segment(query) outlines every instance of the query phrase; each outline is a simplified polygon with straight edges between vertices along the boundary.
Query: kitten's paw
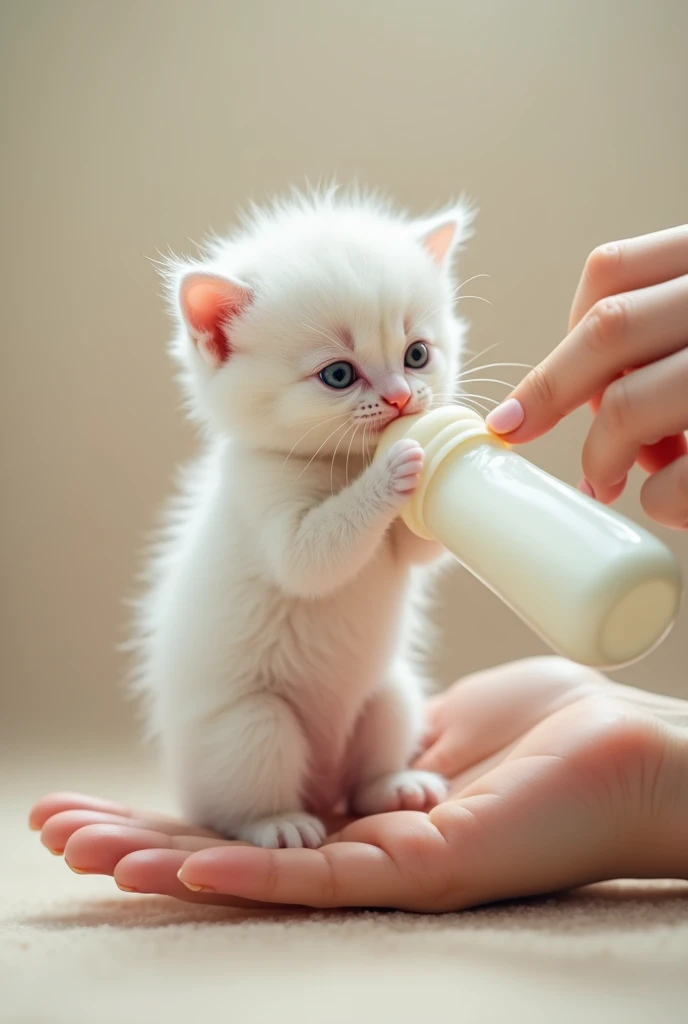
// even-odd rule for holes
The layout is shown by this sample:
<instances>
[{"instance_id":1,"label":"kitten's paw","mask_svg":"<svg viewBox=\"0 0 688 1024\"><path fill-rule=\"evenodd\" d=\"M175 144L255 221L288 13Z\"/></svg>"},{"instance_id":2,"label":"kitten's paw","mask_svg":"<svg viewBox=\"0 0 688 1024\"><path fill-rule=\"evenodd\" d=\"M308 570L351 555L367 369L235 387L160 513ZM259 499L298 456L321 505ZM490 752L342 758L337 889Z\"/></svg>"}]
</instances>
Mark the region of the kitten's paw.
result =
<instances>
[{"instance_id":1,"label":"kitten's paw","mask_svg":"<svg viewBox=\"0 0 688 1024\"><path fill-rule=\"evenodd\" d=\"M396 442L389 450L381 463L381 470L384 476L385 497L393 505L397 507L405 503L411 496L417 487L424 463L424 450L416 440L405 438Z\"/></svg>"},{"instance_id":2,"label":"kitten's paw","mask_svg":"<svg viewBox=\"0 0 688 1024\"><path fill-rule=\"evenodd\" d=\"M439 803L446 797L448 790L448 782L441 776L434 773L409 769L381 777L359 788L354 795L353 808L358 814L367 815L402 810L427 811Z\"/></svg>"},{"instance_id":3,"label":"kitten's paw","mask_svg":"<svg viewBox=\"0 0 688 1024\"><path fill-rule=\"evenodd\" d=\"M316 849L321 845L326 835L326 828L317 818L302 812L287 813L247 823L236 831L236 838L264 848L305 848Z\"/></svg>"}]
</instances>

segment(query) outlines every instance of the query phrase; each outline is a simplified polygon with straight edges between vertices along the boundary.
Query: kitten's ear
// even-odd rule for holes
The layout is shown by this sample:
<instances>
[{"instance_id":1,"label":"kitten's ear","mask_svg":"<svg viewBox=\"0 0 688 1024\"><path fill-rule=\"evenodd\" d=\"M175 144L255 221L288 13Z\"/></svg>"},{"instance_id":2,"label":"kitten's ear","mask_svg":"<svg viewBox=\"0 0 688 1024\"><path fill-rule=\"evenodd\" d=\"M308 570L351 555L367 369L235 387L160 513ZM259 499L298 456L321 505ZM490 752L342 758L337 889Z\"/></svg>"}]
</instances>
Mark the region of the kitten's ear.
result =
<instances>
[{"instance_id":1,"label":"kitten's ear","mask_svg":"<svg viewBox=\"0 0 688 1024\"><path fill-rule=\"evenodd\" d=\"M463 243L472 233L471 228L476 212L466 201L460 201L457 205L433 217L419 222L415 222L413 226L416 237L438 267L443 269L449 266L454 256Z\"/></svg>"},{"instance_id":2,"label":"kitten's ear","mask_svg":"<svg viewBox=\"0 0 688 1024\"><path fill-rule=\"evenodd\" d=\"M214 370L227 362L231 352L230 326L233 319L247 308L253 300L253 291L245 284L209 273L193 271L181 277L178 294L180 309L192 339L198 350Z\"/></svg>"}]
</instances>

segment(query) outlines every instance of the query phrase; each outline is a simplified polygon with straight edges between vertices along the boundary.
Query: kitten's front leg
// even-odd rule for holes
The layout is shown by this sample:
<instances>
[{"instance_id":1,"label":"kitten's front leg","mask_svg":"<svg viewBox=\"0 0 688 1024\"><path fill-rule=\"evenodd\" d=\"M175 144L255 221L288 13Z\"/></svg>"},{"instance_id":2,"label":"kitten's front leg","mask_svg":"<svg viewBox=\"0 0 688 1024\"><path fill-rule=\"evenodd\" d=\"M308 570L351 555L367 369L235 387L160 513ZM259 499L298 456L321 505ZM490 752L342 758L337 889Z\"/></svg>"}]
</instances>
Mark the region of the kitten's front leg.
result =
<instances>
[{"instance_id":1,"label":"kitten's front leg","mask_svg":"<svg viewBox=\"0 0 688 1024\"><path fill-rule=\"evenodd\" d=\"M285 591L300 597L320 597L332 592L351 581L372 558L389 526L416 488L423 465L423 450L417 442L403 438L391 447L383 458L371 465L353 483L315 507L291 515L277 511L266 531L266 546L272 571Z\"/></svg>"},{"instance_id":2,"label":"kitten's front leg","mask_svg":"<svg viewBox=\"0 0 688 1024\"><path fill-rule=\"evenodd\" d=\"M351 800L352 810L359 814L368 815L397 810L428 810L445 798L448 788L446 779L434 773L412 769L408 766L420 743L424 726L424 701L420 685L406 666L401 663L393 668L387 681L365 707L357 727L356 741L352 752L357 778Z\"/></svg>"}]
</instances>

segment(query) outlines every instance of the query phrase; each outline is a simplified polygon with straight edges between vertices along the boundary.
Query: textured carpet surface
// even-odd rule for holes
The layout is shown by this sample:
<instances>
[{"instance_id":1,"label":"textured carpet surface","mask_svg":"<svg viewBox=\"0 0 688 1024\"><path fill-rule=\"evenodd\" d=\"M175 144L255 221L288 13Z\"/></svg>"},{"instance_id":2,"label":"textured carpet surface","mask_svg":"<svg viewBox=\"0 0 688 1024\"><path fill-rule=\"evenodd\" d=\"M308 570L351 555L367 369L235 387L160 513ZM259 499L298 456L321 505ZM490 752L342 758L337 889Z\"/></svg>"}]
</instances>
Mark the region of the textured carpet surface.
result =
<instances>
[{"instance_id":1,"label":"textured carpet surface","mask_svg":"<svg viewBox=\"0 0 688 1024\"><path fill-rule=\"evenodd\" d=\"M72 752L55 762L17 753L2 764L2 841L0 845L0 1021L4 1024L110 1024L116 1022L278 1021L282 1024L361 1021L568 1022L676 1022L688 1020L688 886L678 882L616 883L553 898L522 902L437 917L390 913L251 913L187 906L167 899L121 894L109 878L76 876L47 852L26 826L26 812L33 799L47 789L74 788L164 809L154 771L128 754L97 756Z\"/></svg>"}]
</instances>

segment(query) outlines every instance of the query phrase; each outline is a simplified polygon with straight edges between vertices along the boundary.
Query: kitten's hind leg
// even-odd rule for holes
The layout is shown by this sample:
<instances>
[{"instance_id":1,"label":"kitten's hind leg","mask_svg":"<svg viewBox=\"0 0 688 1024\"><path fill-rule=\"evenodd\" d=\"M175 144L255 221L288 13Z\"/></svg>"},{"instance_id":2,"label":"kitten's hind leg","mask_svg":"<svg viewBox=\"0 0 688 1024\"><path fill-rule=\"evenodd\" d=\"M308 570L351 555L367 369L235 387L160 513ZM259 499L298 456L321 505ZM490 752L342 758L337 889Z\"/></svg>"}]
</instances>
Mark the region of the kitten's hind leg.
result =
<instances>
[{"instance_id":1,"label":"kitten's hind leg","mask_svg":"<svg viewBox=\"0 0 688 1024\"><path fill-rule=\"evenodd\" d=\"M171 751L184 811L191 823L212 828L226 836L267 848L320 846L326 833L321 821L303 811L302 797L308 754L307 741L293 711L285 701L273 695L260 694L244 698L213 716L210 720L192 725Z\"/></svg>"},{"instance_id":2,"label":"kitten's hind leg","mask_svg":"<svg viewBox=\"0 0 688 1024\"><path fill-rule=\"evenodd\" d=\"M397 810L428 810L445 798L448 786L445 779L434 773L415 770L407 767L421 740L424 721L422 688L407 668L401 665L396 667L385 684L371 699L364 709L358 724L353 754L357 779L352 796L352 810L359 814L368 815Z\"/></svg>"}]
</instances>

